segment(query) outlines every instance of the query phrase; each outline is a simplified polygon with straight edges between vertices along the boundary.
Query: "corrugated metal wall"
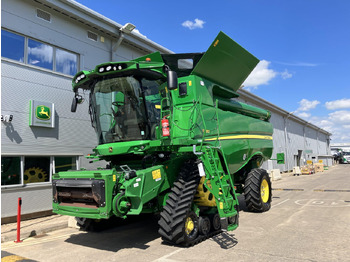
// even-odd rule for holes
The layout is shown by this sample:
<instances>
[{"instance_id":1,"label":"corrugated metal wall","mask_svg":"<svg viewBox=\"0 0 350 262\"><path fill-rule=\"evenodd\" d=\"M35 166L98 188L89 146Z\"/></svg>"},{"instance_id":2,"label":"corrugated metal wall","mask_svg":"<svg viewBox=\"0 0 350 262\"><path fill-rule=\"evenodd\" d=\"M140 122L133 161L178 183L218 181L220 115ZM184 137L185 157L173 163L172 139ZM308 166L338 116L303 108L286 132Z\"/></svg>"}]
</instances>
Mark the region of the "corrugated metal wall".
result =
<instances>
[{"instance_id":1,"label":"corrugated metal wall","mask_svg":"<svg viewBox=\"0 0 350 262\"><path fill-rule=\"evenodd\" d=\"M287 114L283 112L275 111L271 111L271 117L270 121L274 128L273 141L274 148L272 156L272 160L277 158L277 153L285 153L285 164L277 164L277 161L273 160L271 161L271 165L265 162L262 167L266 169L279 169L282 171L292 171L294 166L305 165L307 160L312 160L317 163L319 156L323 160L325 165L332 165L332 161L330 157L324 157L330 155L329 150L329 136L323 133L318 129L309 126L308 123L304 123L291 114ZM256 101L251 99L243 93L239 99L242 102L255 106L265 108L269 110L269 108L264 107L263 103L257 105Z\"/></svg>"}]
</instances>

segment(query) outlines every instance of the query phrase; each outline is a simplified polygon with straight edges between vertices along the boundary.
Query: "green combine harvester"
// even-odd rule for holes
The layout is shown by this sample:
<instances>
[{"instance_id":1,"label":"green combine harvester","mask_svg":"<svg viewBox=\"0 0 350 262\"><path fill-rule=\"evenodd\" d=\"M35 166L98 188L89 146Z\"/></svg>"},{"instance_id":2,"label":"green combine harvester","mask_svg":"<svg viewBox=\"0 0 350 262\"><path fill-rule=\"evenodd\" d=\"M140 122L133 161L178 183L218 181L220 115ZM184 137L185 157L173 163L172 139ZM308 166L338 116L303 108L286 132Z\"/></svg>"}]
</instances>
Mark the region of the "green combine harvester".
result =
<instances>
[{"instance_id":1,"label":"green combine harvester","mask_svg":"<svg viewBox=\"0 0 350 262\"><path fill-rule=\"evenodd\" d=\"M88 230L95 221L115 216L124 218L145 213L160 213L159 233L164 241L187 246L195 244L223 230L233 230L238 227L239 209L238 196L243 193L248 211L261 212L269 210L271 205L271 182L266 171L259 168L263 162L271 157L273 147L272 138L273 128L269 122L270 112L235 100L239 96L236 92L259 61L221 31L205 53L173 54L162 54L158 52L126 62L111 62L98 65L94 70L79 72L73 79L73 90L75 94L71 110L75 112L78 104L84 101L78 91L89 91L89 110L92 125L98 137L98 146L93 149L93 159L107 161L106 168L90 171L86 170L62 172L53 175L53 212L64 215L75 216L80 227Z\"/></svg>"}]
</instances>

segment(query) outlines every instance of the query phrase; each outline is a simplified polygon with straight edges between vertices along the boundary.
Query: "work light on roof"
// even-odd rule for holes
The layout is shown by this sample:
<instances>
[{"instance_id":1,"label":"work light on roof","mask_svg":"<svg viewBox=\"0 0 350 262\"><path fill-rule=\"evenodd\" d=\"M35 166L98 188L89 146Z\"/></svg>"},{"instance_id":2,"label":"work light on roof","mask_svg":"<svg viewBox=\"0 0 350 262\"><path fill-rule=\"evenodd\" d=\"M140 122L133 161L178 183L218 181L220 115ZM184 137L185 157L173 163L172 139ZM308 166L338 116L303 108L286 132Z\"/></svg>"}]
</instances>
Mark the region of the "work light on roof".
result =
<instances>
[{"instance_id":1,"label":"work light on roof","mask_svg":"<svg viewBox=\"0 0 350 262\"><path fill-rule=\"evenodd\" d=\"M130 23L125 24L122 28L121 26L120 31L124 33L129 34L134 30L136 26Z\"/></svg>"}]
</instances>

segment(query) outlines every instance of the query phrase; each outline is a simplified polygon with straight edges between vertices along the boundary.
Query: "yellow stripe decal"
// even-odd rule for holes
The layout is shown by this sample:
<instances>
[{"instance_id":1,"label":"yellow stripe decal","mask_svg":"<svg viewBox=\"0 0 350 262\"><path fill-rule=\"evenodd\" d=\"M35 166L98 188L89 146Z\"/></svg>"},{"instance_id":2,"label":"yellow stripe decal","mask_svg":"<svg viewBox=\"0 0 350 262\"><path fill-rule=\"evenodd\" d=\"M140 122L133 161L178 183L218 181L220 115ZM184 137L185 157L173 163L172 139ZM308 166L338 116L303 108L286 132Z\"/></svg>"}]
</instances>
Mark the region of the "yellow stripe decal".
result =
<instances>
[{"instance_id":1,"label":"yellow stripe decal","mask_svg":"<svg viewBox=\"0 0 350 262\"><path fill-rule=\"evenodd\" d=\"M260 135L234 135L236 136L231 136L219 137L219 140L224 140L241 139L259 139L268 140L272 140L272 136ZM218 139L216 138L208 138L210 139L205 139L205 141L214 141Z\"/></svg>"}]
</instances>

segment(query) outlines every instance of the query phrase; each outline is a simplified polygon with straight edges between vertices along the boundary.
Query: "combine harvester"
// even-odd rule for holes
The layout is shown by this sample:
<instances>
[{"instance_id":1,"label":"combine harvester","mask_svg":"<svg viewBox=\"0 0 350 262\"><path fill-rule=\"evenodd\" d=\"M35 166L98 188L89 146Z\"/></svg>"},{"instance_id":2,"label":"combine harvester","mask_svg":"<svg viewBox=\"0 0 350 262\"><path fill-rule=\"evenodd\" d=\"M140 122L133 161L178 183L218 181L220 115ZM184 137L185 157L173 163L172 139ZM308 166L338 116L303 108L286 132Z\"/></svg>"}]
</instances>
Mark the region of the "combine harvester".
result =
<instances>
[{"instance_id":1,"label":"combine harvester","mask_svg":"<svg viewBox=\"0 0 350 262\"><path fill-rule=\"evenodd\" d=\"M84 101L78 91L89 91L89 109L92 125L97 134L98 145L94 150L94 158L108 162L106 168L92 171L83 170L62 172L53 175L53 212L64 215L75 216L81 228L88 230L96 220L105 219L115 216L124 218L143 213L160 213L159 233L164 241L187 246L195 244L223 230L233 230L238 227L239 209L238 195L243 193L248 211L261 212L269 210L271 205L271 183L267 172L259 167L271 156L273 148L272 138L273 128L269 122L270 112L234 100L239 96L236 92L259 61L221 31L205 53L177 54L162 54L158 52L126 62L111 62L98 65L94 70L79 72L73 79L73 90L75 94L71 110L75 112L78 104Z\"/></svg>"}]
</instances>

